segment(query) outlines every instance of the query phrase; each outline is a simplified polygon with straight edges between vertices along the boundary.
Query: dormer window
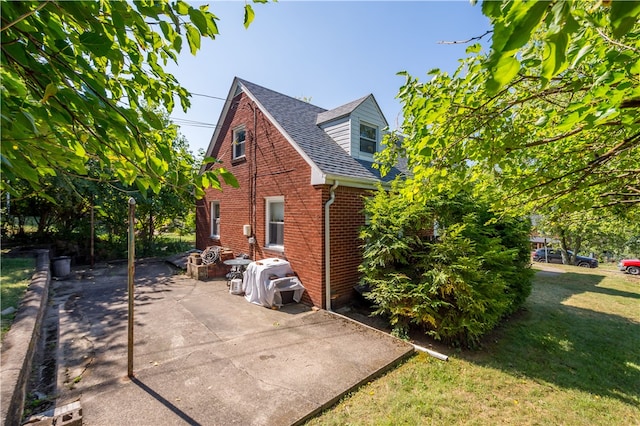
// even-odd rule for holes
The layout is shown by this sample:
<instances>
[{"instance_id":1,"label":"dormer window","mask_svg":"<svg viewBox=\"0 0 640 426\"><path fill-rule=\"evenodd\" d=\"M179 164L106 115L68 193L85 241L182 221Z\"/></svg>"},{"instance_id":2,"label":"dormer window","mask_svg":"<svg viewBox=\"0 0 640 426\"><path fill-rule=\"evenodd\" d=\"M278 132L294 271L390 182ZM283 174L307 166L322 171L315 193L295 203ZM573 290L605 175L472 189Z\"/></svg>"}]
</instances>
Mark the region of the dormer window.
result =
<instances>
[{"instance_id":1,"label":"dormer window","mask_svg":"<svg viewBox=\"0 0 640 426\"><path fill-rule=\"evenodd\" d=\"M372 154L377 151L377 136L378 132L377 127L372 126L364 123L360 123L360 151L364 153Z\"/></svg>"},{"instance_id":2,"label":"dormer window","mask_svg":"<svg viewBox=\"0 0 640 426\"><path fill-rule=\"evenodd\" d=\"M246 132L244 126L242 126L233 130L233 160L241 158L245 157L245 148Z\"/></svg>"}]
</instances>

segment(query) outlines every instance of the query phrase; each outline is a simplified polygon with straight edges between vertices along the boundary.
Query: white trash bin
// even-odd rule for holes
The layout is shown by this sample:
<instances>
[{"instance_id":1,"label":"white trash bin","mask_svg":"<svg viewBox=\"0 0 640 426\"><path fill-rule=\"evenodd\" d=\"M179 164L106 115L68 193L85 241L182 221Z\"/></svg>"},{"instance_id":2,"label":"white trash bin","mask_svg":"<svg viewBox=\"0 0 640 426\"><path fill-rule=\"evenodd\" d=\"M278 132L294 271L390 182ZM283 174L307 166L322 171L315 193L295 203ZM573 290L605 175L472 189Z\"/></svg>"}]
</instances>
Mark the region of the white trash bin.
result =
<instances>
[{"instance_id":1,"label":"white trash bin","mask_svg":"<svg viewBox=\"0 0 640 426\"><path fill-rule=\"evenodd\" d=\"M229 290L231 294L238 295L242 294L242 279L236 278L235 278L231 280L230 284L230 288Z\"/></svg>"}]
</instances>

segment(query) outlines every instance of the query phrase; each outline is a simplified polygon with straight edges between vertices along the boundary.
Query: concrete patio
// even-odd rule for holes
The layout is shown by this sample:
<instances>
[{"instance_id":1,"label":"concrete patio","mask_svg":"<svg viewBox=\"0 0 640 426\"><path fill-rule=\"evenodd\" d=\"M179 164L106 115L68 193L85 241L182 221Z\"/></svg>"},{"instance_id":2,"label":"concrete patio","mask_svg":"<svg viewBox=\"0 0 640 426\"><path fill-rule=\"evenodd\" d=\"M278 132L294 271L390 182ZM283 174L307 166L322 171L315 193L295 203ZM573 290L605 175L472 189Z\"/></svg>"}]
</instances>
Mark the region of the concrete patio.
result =
<instances>
[{"instance_id":1,"label":"concrete patio","mask_svg":"<svg viewBox=\"0 0 640 426\"><path fill-rule=\"evenodd\" d=\"M59 330L57 407L79 400L82 407L83 424L92 426L122 424L153 425L285 425L301 423L337 401L346 393L373 378L413 353L413 346L375 330L322 310L314 310L302 304L287 305L280 310L269 309L249 303L241 296L229 294L225 280L197 281L177 273L165 262L141 262L136 267L134 350L134 379L127 378L127 264L74 272L73 278L53 283L55 296L51 315L58 315Z\"/></svg>"}]
</instances>

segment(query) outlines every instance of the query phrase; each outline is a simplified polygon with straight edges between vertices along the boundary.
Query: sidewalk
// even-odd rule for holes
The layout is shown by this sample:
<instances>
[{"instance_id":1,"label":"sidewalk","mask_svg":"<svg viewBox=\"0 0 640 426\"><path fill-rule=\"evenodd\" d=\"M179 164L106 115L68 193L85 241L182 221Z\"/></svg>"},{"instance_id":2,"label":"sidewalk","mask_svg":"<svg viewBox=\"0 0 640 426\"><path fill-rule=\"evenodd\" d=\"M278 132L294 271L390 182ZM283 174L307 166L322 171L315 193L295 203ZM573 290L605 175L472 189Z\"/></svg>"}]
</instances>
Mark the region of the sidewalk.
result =
<instances>
[{"instance_id":1,"label":"sidewalk","mask_svg":"<svg viewBox=\"0 0 640 426\"><path fill-rule=\"evenodd\" d=\"M123 265L81 274L75 279L55 283L56 298L52 308L59 314L58 407L79 400L82 406L83 424L93 426L120 424L153 425L286 425L299 423L336 402L343 395L411 354L412 346L383 334L322 310L315 311L303 305L287 305L281 310L272 310L248 303L243 297L229 294L225 281L195 281L183 275L174 275L172 267L164 263L157 262L136 265L136 289L134 315L134 380L127 379L127 267Z\"/></svg>"}]
</instances>

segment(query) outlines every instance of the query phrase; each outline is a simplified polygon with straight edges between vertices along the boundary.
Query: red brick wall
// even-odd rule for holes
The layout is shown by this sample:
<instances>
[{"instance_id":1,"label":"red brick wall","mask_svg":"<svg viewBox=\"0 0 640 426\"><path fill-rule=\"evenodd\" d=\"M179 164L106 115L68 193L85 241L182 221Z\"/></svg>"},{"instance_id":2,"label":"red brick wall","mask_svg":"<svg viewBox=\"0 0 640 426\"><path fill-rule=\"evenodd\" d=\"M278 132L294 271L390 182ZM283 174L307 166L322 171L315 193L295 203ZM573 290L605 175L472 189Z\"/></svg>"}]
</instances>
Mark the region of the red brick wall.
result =
<instances>
[{"instance_id":1,"label":"red brick wall","mask_svg":"<svg viewBox=\"0 0 640 426\"><path fill-rule=\"evenodd\" d=\"M231 248L235 254L245 253L255 260L270 257L279 257L287 259L307 290L305 294L306 302L321 307L323 290L323 250L322 187L314 187L310 185L311 170L308 164L260 111L256 108L254 129L254 105L243 93L233 99L238 104L230 109L220 133L222 140L217 143L213 156L223 161L222 166L233 172L240 185L239 189L223 186L223 191L207 189L205 199L197 205L197 230L196 243L198 248L203 249L212 244ZM265 197L285 196L285 218L284 253L265 248ZM247 133L244 160L232 161L232 130L243 124ZM214 200L220 201L220 240L210 238L210 203ZM251 224L256 244L251 246L242 232L245 224ZM251 190L251 181L254 176L257 183L254 197ZM250 209L255 204L255 212L253 218Z\"/></svg>"},{"instance_id":2,"label":"red brick wall","mask_svg":"<svg viewBox=\"0 0 640 426\"><path fill-rule=\"evenodd\" d=\"M358 267L362 259L361 242L358 237L360 228L365 224L363 196L368 195L368 190L339 186L336 190L336 196L335 201L331 206L330 232L331 246L331 296L334 301L334 307L343 304L353 296L353 286L357 284L359 279Z\"/></svg>"}]
</instances>

